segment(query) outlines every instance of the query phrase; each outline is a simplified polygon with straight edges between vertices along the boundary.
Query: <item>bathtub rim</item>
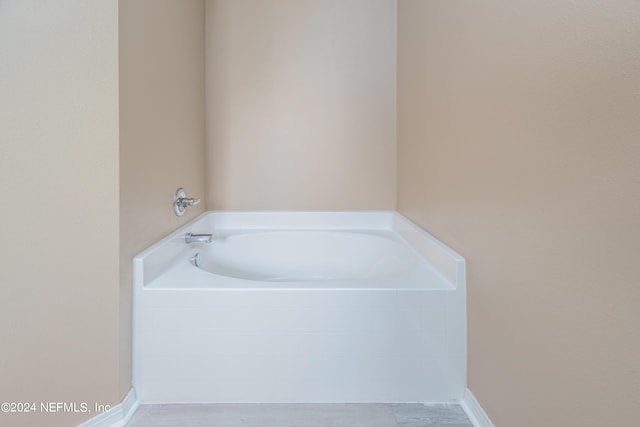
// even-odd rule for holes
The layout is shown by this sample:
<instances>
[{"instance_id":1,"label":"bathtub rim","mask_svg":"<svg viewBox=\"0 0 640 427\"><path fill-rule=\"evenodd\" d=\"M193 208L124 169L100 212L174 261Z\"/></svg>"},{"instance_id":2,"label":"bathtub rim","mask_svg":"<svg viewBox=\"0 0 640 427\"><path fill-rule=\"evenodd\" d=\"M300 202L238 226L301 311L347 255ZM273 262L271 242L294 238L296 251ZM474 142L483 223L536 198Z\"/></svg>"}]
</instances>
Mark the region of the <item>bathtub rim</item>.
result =
<instances>
[{"instance_id":1,"label":"bathtub rim","mask_svg":"<svg viewBox=\"0 0 640 427\"><path fill-rule=\"evenodd\" d=\"M451 285L452 289L466 289L466 270L465 259L455 251L436 238L425 229L417 225L397 211L280 211L249 210L237 211L215 210L204 212L181 226L139 253L133 259L133 279L134 289L149 290L159 289L163 290L180 288L154 288L147 285L167 270L167 264L179 262L181 254L187 255L190 246L184 243L184 234L191 232L211 232L215 233L215 229L279 230L307 230L311 228L315 230L366 230L379 229L393 231L407 244L428 261ZM252 287L243 287L239 289L274 290L291 290L288 286L281 287L272 282L268 288ZM345 288L352 290L356 289L405 290L401 288ZM154 260L155 266L145 265L145 260L149 261L154 256L159 259ZM235 290L233 289L211 287L215 290ZM300 289L315 290L314 286ZM204 288L184 288L200 290ZM337 290L334 286L328 290ZM208 272L201 272L205 274L213 274Z\"/></svg>"}]
</instances>

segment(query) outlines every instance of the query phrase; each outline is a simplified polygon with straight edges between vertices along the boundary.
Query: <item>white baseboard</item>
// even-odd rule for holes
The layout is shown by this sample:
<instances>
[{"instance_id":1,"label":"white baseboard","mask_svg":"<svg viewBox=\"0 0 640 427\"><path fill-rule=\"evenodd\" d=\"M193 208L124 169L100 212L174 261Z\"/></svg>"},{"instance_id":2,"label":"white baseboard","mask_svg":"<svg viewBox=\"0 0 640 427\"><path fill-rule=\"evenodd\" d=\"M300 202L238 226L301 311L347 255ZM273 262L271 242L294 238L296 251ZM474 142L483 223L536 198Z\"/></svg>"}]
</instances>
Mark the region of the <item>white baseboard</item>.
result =
<instances>
[{"instance_id":1,"label":"white baseboard","mask_svg":"<svg viewBox=\"0 0 640 427\"><path fill-rule=\"evenodd\" d=\"M121 403L114 406L108 410L79 425L78 427L122 427L129 421L139 404L136 395L135 390L132 388L127 394Z\"/></svg>"},{"instance_id":2,"label":"white baseboard","mask_svg":"<svg viewBox=\"0 0 640 427\"><path fill-rule=\"evenodd\" d=\"M462 399L460 402L461 405L474 427L495 427L491 421L474 396L468 388L466 388Z\"/></svg>"}]
</instances>

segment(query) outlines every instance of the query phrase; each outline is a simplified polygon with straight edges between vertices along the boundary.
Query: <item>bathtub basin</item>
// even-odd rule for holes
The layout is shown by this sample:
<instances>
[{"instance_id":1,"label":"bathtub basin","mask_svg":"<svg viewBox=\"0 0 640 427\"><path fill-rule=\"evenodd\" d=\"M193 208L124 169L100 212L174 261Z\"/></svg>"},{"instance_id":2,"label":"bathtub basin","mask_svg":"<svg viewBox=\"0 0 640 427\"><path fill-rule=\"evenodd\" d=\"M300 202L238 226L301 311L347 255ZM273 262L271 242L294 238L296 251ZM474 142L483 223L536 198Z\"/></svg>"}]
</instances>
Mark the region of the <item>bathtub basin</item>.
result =
<instances>
[{"instance_id":1,"label":"bathtub basin","mask_svg":"<svg viewBox=\"0 0 640 427\"><path fill-rule=\"evenodd\" d=\"M199 253L201 257L200 268L214 274L242 279L275 282L333 281L340 280L364 280L390 276L401 273L423 260L406 246L389 236L361 232L315 231L262 231L250 233L219 234L210 245L205 245Z\"/></svg>"}]
</instances>

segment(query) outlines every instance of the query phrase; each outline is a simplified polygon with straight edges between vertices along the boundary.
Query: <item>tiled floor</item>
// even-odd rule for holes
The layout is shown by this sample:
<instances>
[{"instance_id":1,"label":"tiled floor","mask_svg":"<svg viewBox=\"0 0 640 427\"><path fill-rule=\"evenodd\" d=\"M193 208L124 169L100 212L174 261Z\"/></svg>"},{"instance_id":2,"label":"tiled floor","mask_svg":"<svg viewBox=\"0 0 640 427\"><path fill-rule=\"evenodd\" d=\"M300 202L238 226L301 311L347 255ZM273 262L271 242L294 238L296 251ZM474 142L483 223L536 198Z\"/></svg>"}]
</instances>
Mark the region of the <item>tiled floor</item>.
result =
<instances>
[{"instance_id":1,"label":"tiled floor","mask_svg":"<svg viewBox=\"0 0 640 427\"><path fill-rule=\"evenodd\" d=\"M126 427L433 427L437 426L450 427L473 427L460 405L452 404L434 404L430 405L414 404L199 404L183 404L179 405L141 405Z\"/></svg>"}]
</instances>

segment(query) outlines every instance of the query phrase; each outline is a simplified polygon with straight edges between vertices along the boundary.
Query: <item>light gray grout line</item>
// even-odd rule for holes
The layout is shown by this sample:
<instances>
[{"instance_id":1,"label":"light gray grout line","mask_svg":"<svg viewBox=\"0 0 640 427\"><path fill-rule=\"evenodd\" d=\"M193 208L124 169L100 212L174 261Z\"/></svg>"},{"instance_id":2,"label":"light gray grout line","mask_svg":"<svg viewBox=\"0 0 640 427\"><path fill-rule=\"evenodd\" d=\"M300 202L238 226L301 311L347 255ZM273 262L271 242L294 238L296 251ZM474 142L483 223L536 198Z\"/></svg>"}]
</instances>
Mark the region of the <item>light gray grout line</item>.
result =
<instances>
[{"instance_id":1,"label":"light gray grout line","mask_svg":"<svg viewBox=\"0 0 640 427\"><path fill-rule=\"evenodd\" d=\"M399 427L398 418L397 419L395 408L393 404L392 403L388 404L390 405L394 418L396 426L397 427Z\"/></svg>"}]
</instances>

